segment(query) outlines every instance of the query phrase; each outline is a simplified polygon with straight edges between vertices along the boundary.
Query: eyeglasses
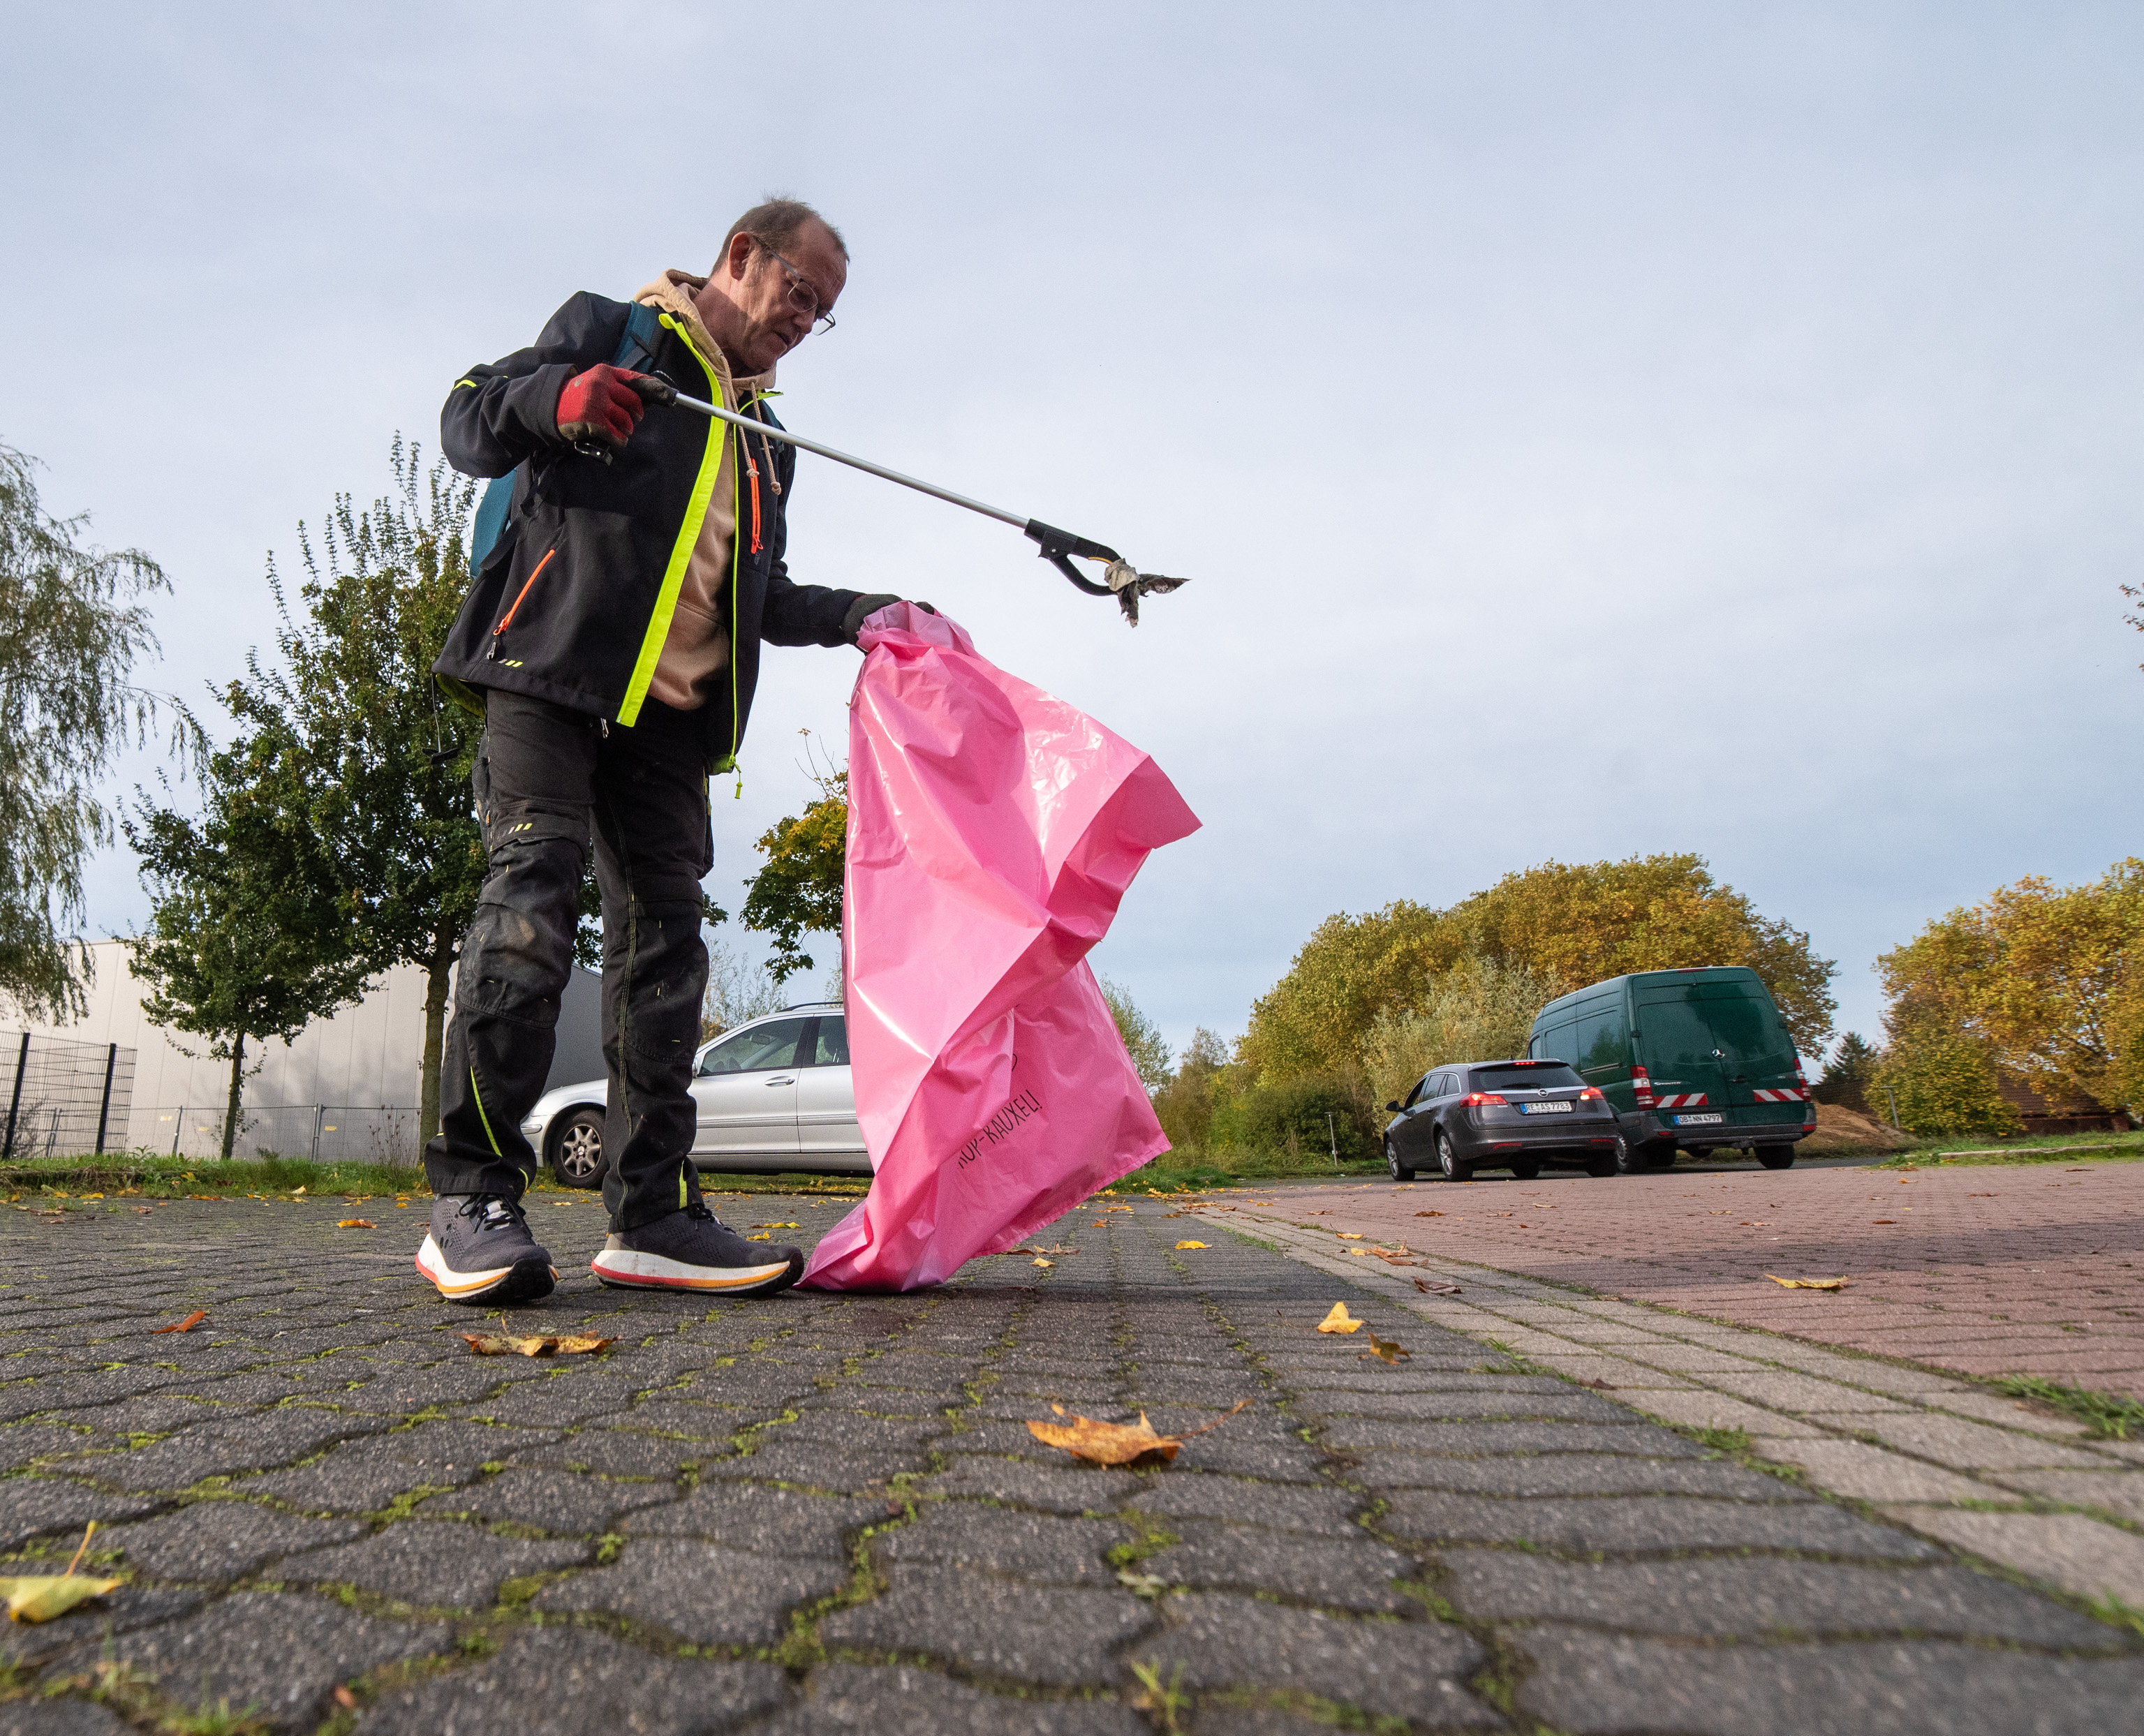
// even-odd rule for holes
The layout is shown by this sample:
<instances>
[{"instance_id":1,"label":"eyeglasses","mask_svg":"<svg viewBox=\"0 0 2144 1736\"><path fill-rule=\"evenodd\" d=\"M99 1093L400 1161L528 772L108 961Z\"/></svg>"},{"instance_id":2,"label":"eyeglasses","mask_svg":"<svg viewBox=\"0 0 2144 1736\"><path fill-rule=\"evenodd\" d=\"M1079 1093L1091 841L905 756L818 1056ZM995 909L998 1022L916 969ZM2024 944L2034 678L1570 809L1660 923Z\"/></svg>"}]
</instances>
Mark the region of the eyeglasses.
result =
<instances>
[{"instance_id":1,"label":"eyeglasses","mask_svg":"<svg viewBox=\"0 0 2144 1736\"><path fill-rule=\"evenodd\" d=\"M833 329L836 322L831 313L821 313L819 295L802 272L762 241L757 245L780 265L790 280L787 299L791 305L811 317L814 331L825 332Z\"/></svg>"}]
</instances>

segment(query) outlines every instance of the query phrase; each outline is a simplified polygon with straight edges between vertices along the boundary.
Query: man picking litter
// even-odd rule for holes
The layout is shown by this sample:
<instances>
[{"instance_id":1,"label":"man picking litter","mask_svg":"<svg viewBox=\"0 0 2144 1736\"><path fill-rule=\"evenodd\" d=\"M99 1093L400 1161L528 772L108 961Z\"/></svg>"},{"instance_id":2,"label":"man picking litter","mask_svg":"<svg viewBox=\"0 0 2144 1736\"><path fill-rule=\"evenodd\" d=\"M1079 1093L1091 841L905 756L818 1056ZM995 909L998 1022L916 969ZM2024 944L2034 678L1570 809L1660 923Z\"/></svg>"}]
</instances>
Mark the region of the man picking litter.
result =
<instances>
[{"instance_id":1,"label":"man picking litter","mask_svg":"<svg viewBox=\"0 0 2144 1736\"><path fill-rule=\"evenodd\" d=\"M738 219L707 279L672 270L627 304L581 292L558 309L534 344L456 380L442 412L443 449L465 474L515 478L507 521L479 568L434 671L445 687L486 716L472 780L491 869L462 949L443 1064L441 1130L424 1153L435 1203L416 1265L447 1299L498 1306L548 1295L558 1274L526 1224L520 1200L538 1161L521 1129L550 1071L560 997L568 977L585 856L593 841L603 917L603 1046L608 1074L607 1202L613 1230L592 1268L605 1284L757 1294L787 1288L803 1268L798 1248L746 1242L704 1206L691 1154L697 1121L688 1085L707 972L699 885L713 860L707 781L732 765L750 713L762 641L787 646L854 644L864 618L897 598L792 583L783 560L794 449L747 429L668 405L658 371L681 390L776 424L764 401L778 360L831 318L848 267L843 240L806 205L776 199Z\"/></svg>"}]
</instances>

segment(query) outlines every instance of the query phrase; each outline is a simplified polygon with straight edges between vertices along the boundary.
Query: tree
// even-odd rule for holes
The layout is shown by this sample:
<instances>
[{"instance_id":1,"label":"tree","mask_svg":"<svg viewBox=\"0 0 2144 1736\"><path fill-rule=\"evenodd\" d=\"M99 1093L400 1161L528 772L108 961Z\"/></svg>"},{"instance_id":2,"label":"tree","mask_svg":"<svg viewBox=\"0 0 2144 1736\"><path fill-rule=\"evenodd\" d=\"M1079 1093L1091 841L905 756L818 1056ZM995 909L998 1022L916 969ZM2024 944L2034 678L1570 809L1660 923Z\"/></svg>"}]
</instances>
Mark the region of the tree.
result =
<instances>
[{"instance_id":1,"label":"tree","mask_svg":"<svg viewBox=\"0 0 2144 1736\"><path fill-rule=\"evenodd\" d=\"M2001 1096L1996 1068L1986 1048L1937 1012L1923 1010L1888 1024L1888 1043L1870 1079L1871 1099L1888 1109L1895 1104L1898 1125L1920 1134L2014 1133L2021 1124L2015 1109Z\"/></svg>"},{"instance_id":2,"label":"tree","mask_svg":"<svg viewBox=\"0 0 2144 1736\"><path fill-rule=\"evenodd\" d=\"M1868 1091L1880 1053L1856 1032L1844 1034L1818 1083L1810 1089L1813 1101L1841 1106L1864 1114L1873 1113Z\"/></svg>"},{"instance_id":3,"label":"tree","mask_svg":"<svg viewBox=\"0 0 2144 1736\"><path fill-rule=\"evenodd\" d=\"M221 1155L231 1157L239 1126L248 1039L290 1040L310 1022L359 994L367 972L351 955L334 867L319 836L291 821L278 799L293 743L256 734L212 755L204 780L204 812L196 820L141 801L123 824L153 899L149 931L133 943L132 973L151 987L142 1009L158 1025L206 1037L210 1055L231 1062Z\"/></svg>"},{"instance_id":4,"label":"tree","mask_svg":"<svg viewBox=\"0 0 2144 1736\"><path fill-rule=\"evenodd\" d=\"M706 1042L749 1020L782 1009L784 996L765 965L752 965L717 940L709 944L710 965L707 986L703 996L700 1040Z\"/></svg>"},{"instance_id":5,"label":"tree","mask_svg":"<svg viewBox=\"0 0 2144 1736\"><path fill-rule=\"evenodd\" d=\"M1979 1047L1995 1065L2023 1077L2051 1101L2087 1098L2116 1104L2137 1101L2140 1084L2132 1060L2144 1024L2144 861L2132 857L2117 863L2096 883L2060 888L2036 875L1998 890L1980 905L1955 909L1877 961L1896 1021L1916 1029L1938 1023Z\"/></svg>"},{"instance_id":6,"label":"tree","mask_svg":"<svg viewBox=\"0 0 2144 1736\"><path fill-rule=\"evenodd\" d=\"M767 969L777 985L797 971L813 968L814 959L801 947L806 932L839 932L841 925L849 777L846 767L830 765L824 771L811 757L806 773L820 791L819 799L807 805L801 815L781 819L756 841L767 862L751 879L739 918L745 929L772 934L773 955Z\"/></svg>"},{"instance_id":7,"label":"tree","mask_svg":"<svg viewBox=\"0 0 2144 1736\"><path fill-rule=\"evenodd\" d=\"M368 975L406 963L426 972L425 1026L419 1084L419 1143L437 1131L439 1064L450 974L489 866L468 778L481 719L441 697L429 672L469 583L465 536L475 486L437 461L428 469L398 435L390 454L395 491L360 513L340 494L322 526L318 551L305 524L298 528L304 573L295 613L271 559L268 576L278 611L280 667L249 657L247 676L228 685L223 702L246 731L290 740L292 751L280 758L279 803L288 821L310 826L329 845L351 957ZM593 963L596 949L584 933L580 956Z\"/></svg>"},{"instance_id":8,"label":"tree","mask_svg":"<svg viewBox=\"0 0 2144 1736\"><path fill-rule=\"evenodd\" d=\"M1835 1004L1828 986L1837 966L1813 955L1807 935L1758 913L1746 897L1715 881L1699 856L1665 855L1574 866L1552 862L1514 874L1442 912L1402 900L1368 916L1336 915L1322 923L1278 985L1255 1004L1240 1057L1265 1085L1318 1073L1345 1078L1367 1065L1370 1038L1380 1020L1422 1009L1436 981L1467 960L1530 971L1541 985L1573 988L1628 972L1713 965L1746 965L1767 983L1800 1048L1815 1053L1828 1041Z\"/></svg>"},{"instance_id":9,"label":"tree","mask_svg":"<svg viewBox=\"0 0 2144 1736\"><path fill-rule=\"evenodd\" d=\"M1564 991L1565 985L1526 966L1466 957L1434 981L1419 1009L1387 1012L1372 1028L1366 1044L1366 1062L1373 1096L1378 1103L1402 1098L1422 1075L1439 1064L1502 1059L1526 1054L1534 1019L1542 1006Z\"/></svg>"},{"instance_id":10,"label":"tree","mask_svg":"<svg viewBox=\"0 0 2144 1736\"><path fill-rule=\"evenodd\" d=\"M84 1014L91 955L67 936L86 920L82 866L90 851L112 841L112 826L96 789L124 747L144 743L166 699L132 683L135 665L159 650L144 598L171 587L156 563L140 550L107 552L78 542L87 517L55 520L42 509L32 474L34 459L0 444L0 998L29 1019L61 1022ZM171 706L176 719L171 746L187 766L197 766L202 743L184 707Z\"/></svg>"},{"instance_id":11,"label":"tree","mask_svg":"<svg viewBox=\"0 0 2144 1736\"><path fill-rule=\"evenodd\" d=\"M1159 1029L1134 1004L1128 990L1107 977L1098 979L1102 994L1140 1080L1149 1093L1159 1092L1170 1082L1171 1053Z\"/></svg>"},{"instance_id":12,"label":"tree","mask_svg":"<svg viewBox=\"0 0 2144 1736\"><path fill-rule=\"evenodd\" d=\"M1155 1110L1172 1147L1182 1150L1205 1149L1209 1145L1217 1094L1224 1089L1223 1075L1228 1066L1228 1048L1215 1033L1199 1026L1179 1059L1175 1074L1154 1096Z\"/></svg>"}]
</instances>

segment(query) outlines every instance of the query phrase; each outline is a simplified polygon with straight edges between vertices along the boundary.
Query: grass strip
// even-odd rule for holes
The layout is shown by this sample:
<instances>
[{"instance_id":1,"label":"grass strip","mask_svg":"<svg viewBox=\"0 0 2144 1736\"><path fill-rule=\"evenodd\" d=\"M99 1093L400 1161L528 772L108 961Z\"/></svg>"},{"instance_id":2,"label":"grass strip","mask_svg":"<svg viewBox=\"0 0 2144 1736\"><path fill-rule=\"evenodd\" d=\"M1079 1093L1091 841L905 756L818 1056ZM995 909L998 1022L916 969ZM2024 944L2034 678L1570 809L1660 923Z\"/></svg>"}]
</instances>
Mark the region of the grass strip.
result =
<instances>
[{"instance_id":1,"label":"grass strip","mask_svg":"<svg viewBox=\"0 0 2144 1736\"><path fill-rule=\"evenodd\" d=\"M2057 1408L2091 1428L2091 1439L2128 1440L2132 1429L2144 1430L2144 1405L2128 1396L2063 1384L2036 1376L2014 1375L1994 1381L1995 1389L2008 1396L2030 1400Z\"/></svg>"}]
</instances>

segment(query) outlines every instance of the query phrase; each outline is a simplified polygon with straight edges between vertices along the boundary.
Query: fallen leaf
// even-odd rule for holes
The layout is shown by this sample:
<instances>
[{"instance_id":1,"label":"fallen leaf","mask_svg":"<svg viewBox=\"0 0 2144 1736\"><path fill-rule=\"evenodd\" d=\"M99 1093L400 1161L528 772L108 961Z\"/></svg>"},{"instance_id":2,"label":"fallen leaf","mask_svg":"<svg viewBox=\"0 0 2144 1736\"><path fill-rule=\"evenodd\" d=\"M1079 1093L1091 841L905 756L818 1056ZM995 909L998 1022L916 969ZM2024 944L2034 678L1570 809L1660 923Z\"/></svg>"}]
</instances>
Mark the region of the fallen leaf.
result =
<instances>
[{"instance_id":1,"label":"fallen leaf","mask_svg":"<svg viewBox=\"0 0 2144 1736\"><path fill-rule=\"evenodd\" d=\"M118 1580L67 1575L0 1577L0 1598L3 1598L11 1619L27 1623L40 1623L62 1614L82 1603L111 1591L122 1582Z\"/></svg>"},{"instance_id":2,"label":"fallen leaf","mask_svg":"<svg viewBox=\"0 0 2144 1736\"><path fill-rule=\"evenodd\" d=\"M361 1228L369 1229L377 1228L372 1221L362 1218L350 1218L338 1221L336 1226L340 1228Z\"/></svg>"},{"instance_id":3,"label":"fallen leaf","mask_svg":"<svg viewBox=\"0 0 2144 1736\"><path fill-rule=\"evenodd\" d=\"M1315 1216L1331 1215L1331 1208L1319 1208L1306 1212L1305 1216Z\"/></svg>"},{"instance_id":4,"label":"fallen leaf","mask_svg":"<svg viewBox=\"0 0 2144 1736\"><path fill-rule=\"evenodd\" d=\"M183 1333L189 1332L208 1317L206 1311L196 1310L181 1321L151 1330L153 1335L177 1332Z\"/></svg>"},{"instance_id":5,"label":"fallen leaf","mask_svg":"<svg viewBox=\"0 0 2144 1736\"><path fill-rule=\"evenodd\" d=\"M765 1242L771 1241L771 1233L763 1233L759 1234L749 1235L742 1238L749 1242Z\"/></svg>"},{"instance_id":6,"label":"fallen leaf","mask_svg":"<svg viewBox=\"0 0 2144 1736\"><path fill-rule=\"evenodd\" d=\"M1993 1198L2000 1197L1997 1194L1991 1193L1977 1193L1969 1194L1966 1197L1973 1198Z\"/></svg>"},{"instance_id":7,"label":"fallen leaf","mask_svg":"<svg viewBox=\"0 0 2144 1736\"><path fill-rule=\"evenodd\" d=\"M1050 1259L1037 1257L1031 1262L1034 1267L1047 1269L1053 1269L1055 1262Z\"/></svg>"},{"instance_id":8,"label":"fallen leaf","mask_svg":"<svg viewBox=\"0 0 2144 1736\"><path fill-rule=\"evenodd\" d=\"M1106 1218L1098 1218L1093 1221L1090 1227L1099 1228L1106 1228Z\"/></svg>"},{"instance_id":9,"label":"fallen leaf","mask_svg":"<svg viewBox=\"0 0 2144 1736\"><path fill-rule=\"evenodd\" d=\"M1878 1225L1895 1225L1898 1220L1878 1219L1880 1220L1872 1220L1872 1223Z\"/></svg>"},{"instance_id":10,"label":"fallen leaf","mask_svg":"<svg viewBox=\"0 0 2144 1736\"><path fill-rule=\"evenodd\" d=\"M1162 1461L1172 1461L1184 1441L1218 1426L1252 1402L1246 1398L1213 1423L1180 1435L1161 1435L1152 1429L1143 1410L1137 1426L1111 1424L1066 1412L1060 1404L1051 1406L1057 1416L1070 1416L1068 1424L1055 1424L1030 1421L1026 1424L1035 1438L1092 1463L1107 1466L1133 1466L1156 1456Z\"/></svg>"},{"instance_id":11,"label":"fallen leaf","mask_svg":"<svg viewBox=\"0 0 2144 1736\"><path fill-rule=\"evenodd\" d=\"M464 1332L461 1335L474 1353L483 1356L513 1354L532 1357L598 1352L608 1347L616 1340L589 1334L516 1336Z\"/></svg>"},{"instance_id":12,"label":"fallen leaf","mask_svg":"<svg viewBox=\"0 0 2144 1736\"><path fill-rule=\"evenodd\" d=\"M1364 1358L1374 1357L1387 1363L1393 1363L1403 1358L1410 1357L1412 1353L1395 1342L1381 1340L1372 1332L1370 1337L1370 1349L1361 1353Z\"/></svg>"},{"instance_id":13,"label":"fallen leaf","mask_svg":"<svg viewBox=\"0 0 2144 1736\"><path fill-rule=\"evenodd\" d=\"M1204 1249L1209 1246L1202 1241L1188 1239L1179 1241L1175 1246L1178 1251L1190 1249Z\"/></svg>"},{"instance_id":14,"label":"fallen leaf","mask_svg":"<svg viewBox=\"0 0 2144 1736\"><path fill-rule=\"evenodd\" d=\"M1615 1390L1611 1383L1596 1378L1584 1378L1577 1380L1576 1383L1581 1386L1604 1391Z\"/></svg>"},{"instance_id":15,"label":"fallen leaf","mask_svg":"<svg viewBox=\"0 0 2144 1736\"><path fill-rule=\"evenodd\" d=\"M136 1214L145 1215L151 1214L153 1211L154 1208L145 1206L136 1206L131 1208Z\"/></svg>"},{"instance_id":16,"label":"fallen leaf","mask_svg":"<svg viewBox=\"0 0 2144 1736\"><path fill-rule=\"evenodd\" d=\"M355 1709L358 1704L356 1697L346 1685L339 1684L333 1691L331 1697L339 1706L345 1709Z\"/></svg>"},{"instance_id":17,"label":"fallen leaf","mask_svg":"<svg viewBox=\"0 0 2144 1736\"><path fill-rule=\"evenodd\" d=\"M1424 1293L1435 1294L1462 1294L1461 1287L1455 1283L1427 1282L1418 1277L1412 1280L1417 1290Z\"/></svg>"},{"instance_id":18,"label":"fallen leaf","mask_svg":"<svg viewBox=\"0 0 2144 1736\"><path fill-rule=\"evenodd\" d=\"M1414 1215L1419 1218L1437 1218L1446 1215L1441 1212L1434 1210L1417 1211Z\"/></svg>"},{"instance_id":19,"label":"fallen leaf","mask_svg":"<svg viewBox=\"0 0 2144 1736\"><path fill-rule=\"evenodd\" d=\"M1351 1317L1345 1302L1336 1302L1317 1328L1319 1332L1352 1334L1365 1323Z\"/></svg>"},{"instance_id":20,"label":"fallen leaf","mask_svg":"<svg viewBox=\"0 0 2144 1736\"><path fill-rule=\"evenodd\" d=\"M759 1230L770 1230L800 1228L800 1224L794 1222L764 1223L752 1226L752 1228Z\"/></svg>"},{"instance_id":21,"label":"fallen leaf","mask_svg":"<svg viewBox=\"0 0 2144 1736\"><path fill-rule=\"evenodd\" d=\"M307 1190L304 1184L292 1190L294 1198L305 1193Z\"/></svg>"},{"instance_id":22,"label":"fallen leaf","mask_svg":"<svg viewBox=\"0 0 2144 1736\"><path fill-rule=\"evenodd\" d=\"M1357 1233L1335 1233L1339 1239L1358 1240L1367 1239L1362 1235Z\"/></svg>"},{"instance_id":23,"label":"fallen leaf","mask_svg":"<svg viewBox=\"0 0 2144 1736\"><path fill-rule=\"evenodd\" d=\"M1784 1278L1768 1272L1764 1276L1784 1287L1836 1292L1843 1288L1853 1281L1849 1277L1810 1278L1807 1279Z\"/></svg>"}]
</instances>

